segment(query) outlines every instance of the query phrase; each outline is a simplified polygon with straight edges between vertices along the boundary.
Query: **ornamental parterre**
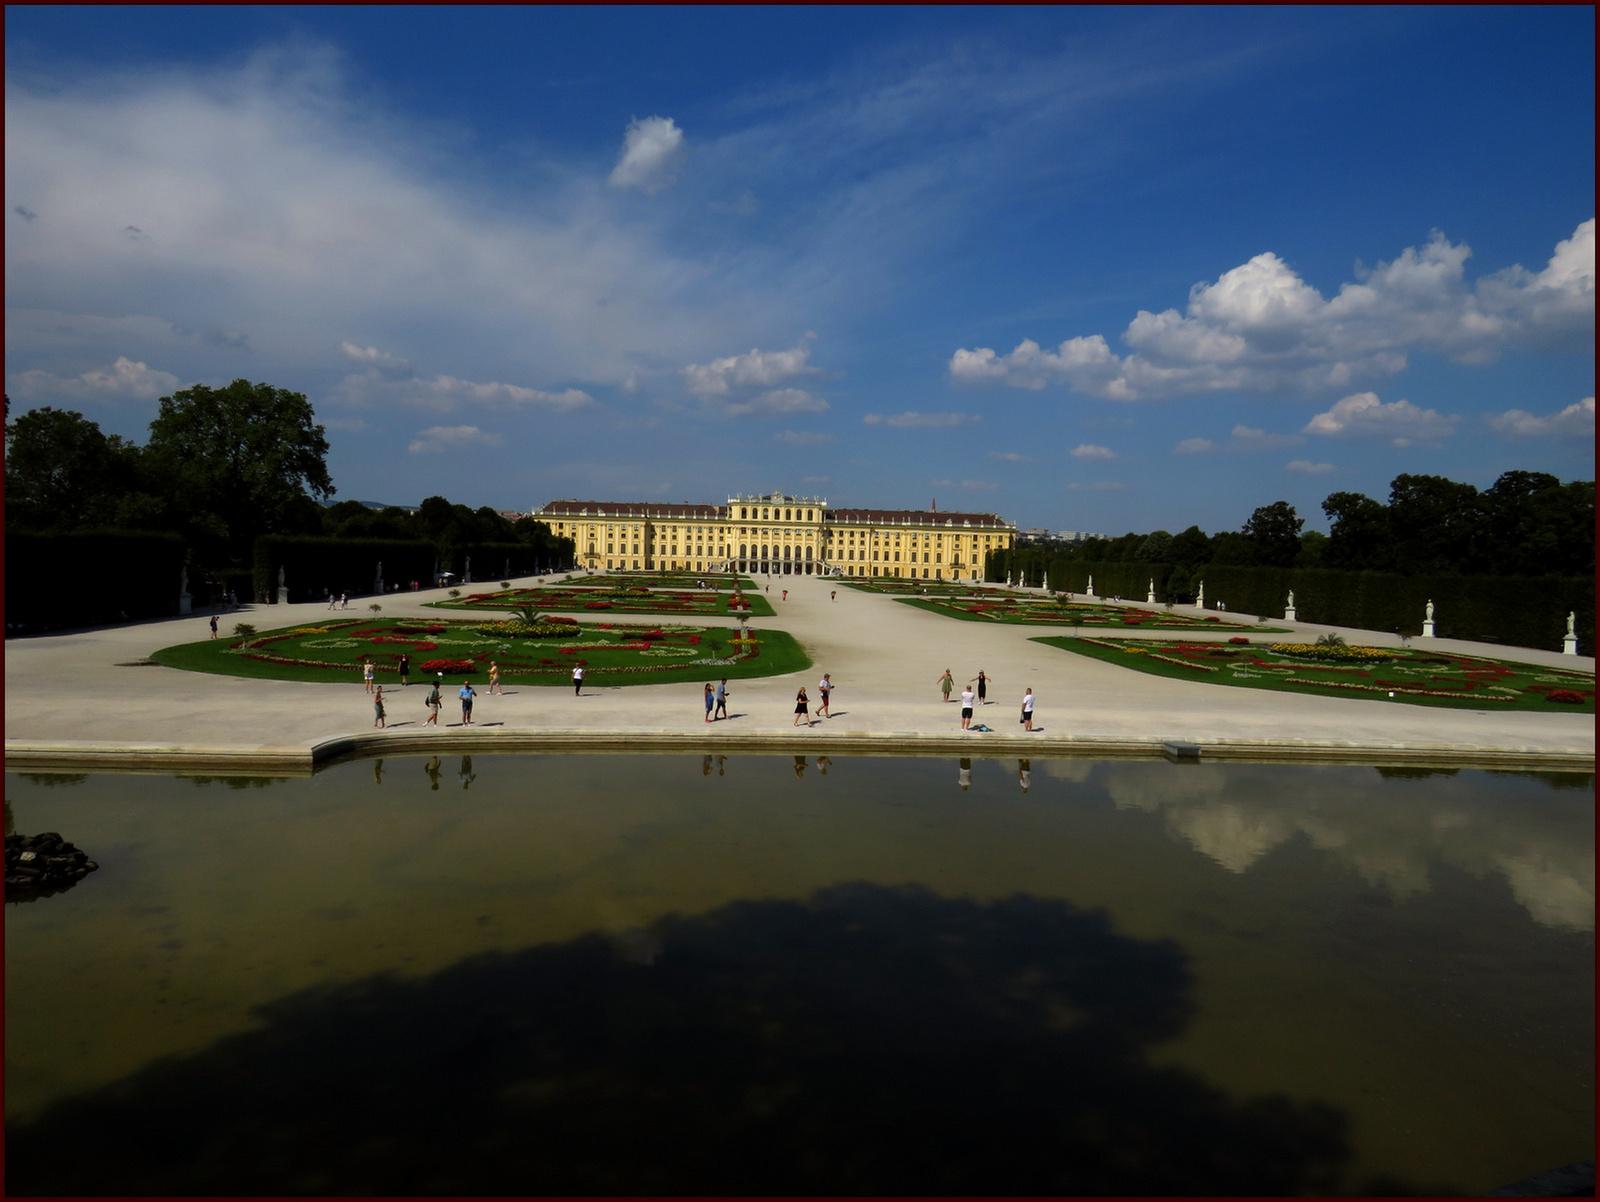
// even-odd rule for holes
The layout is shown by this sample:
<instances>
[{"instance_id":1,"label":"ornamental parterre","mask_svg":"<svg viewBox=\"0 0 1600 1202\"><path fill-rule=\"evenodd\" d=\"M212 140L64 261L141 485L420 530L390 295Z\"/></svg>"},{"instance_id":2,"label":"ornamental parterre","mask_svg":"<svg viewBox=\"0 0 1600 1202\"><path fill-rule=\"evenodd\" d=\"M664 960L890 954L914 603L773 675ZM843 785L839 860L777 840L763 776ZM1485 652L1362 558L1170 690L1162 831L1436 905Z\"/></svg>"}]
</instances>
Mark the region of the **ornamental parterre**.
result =
<instances>
[{"instance_id":1,"label":"ornamental parterre","mask_svg":"<svg viewBox=\"0 0 1600 1202\"><path fill-rule=\"evenodd\" d=\"M721 668L750 663L762 654L759 639L741 639L735 630L693 626L640 627L564 622L554 624L560 633L552 638L496 637L483 633L482 623L467 621L422 624L390 621L356 620L313 628L297 628L231 641L226 652L261 663L310 668L346 669L358 680L364 663L370 659L386 677L393 674L403 653L411 657L413 671L426 676L440 670L451 676L485 674L491 661L499 666L502 677L544 684L568 678L574 665L582 665L590 675L641 674L683 675L685 669ZM451 654L431 661L420 657L446 646Z\"/></svg>"},{"instance_id":2,"label":"ornamental parterre","mask_svg":"<svg viewBox=\"0 0 1600 1202\"><path fill-rule=\"evenodd\" d=\"M540 586L471 594L446 601L431 603L434 608L446 609L519 611L531 606L534 610L601 611L678 615L696 617L774 616L774 611L763 595L753 591L715 591L708 589L674 589L651 587L632 581L620 581L592 586Z\"/></svg>"},{"instance_id":3,"label":"ornamental parterre","mask_svg":"<svg viewBox=\"0 0 1600 1202\"><path fill-rule=\"evenodd\" d=\"M1173 609L1120 605L1103 605L1047 599L1003 590L993 590L974 595L970 590L965 594L897 596L901 602L969 621L989 621L1013 624L1100 628L1133 627L1160 629L1243 630L1261 628L1211 615L1196 615Z\"/></svg>"},{"instance_id":4,"label":"ornamental parterre","mask_svg":"<svg viewBox=\"0 0 1600 1202\"><path fill-rule=\"evenodd\" d=\"M1354 695L1424 704L1449 704L1464 708L1545 710L1595 709L1595 679L1592 674L1486 659L1428 649L1318 646L1307 644L1241 645L1235 642L1145 640L1137 642L1092 637L1072 638L1051 637L1034 640L1137 669L1181 677L1189 673L1210 683L1346 696ZM1180 669L1169 673L1150 661Z\"/></svg>"}]
</instances>

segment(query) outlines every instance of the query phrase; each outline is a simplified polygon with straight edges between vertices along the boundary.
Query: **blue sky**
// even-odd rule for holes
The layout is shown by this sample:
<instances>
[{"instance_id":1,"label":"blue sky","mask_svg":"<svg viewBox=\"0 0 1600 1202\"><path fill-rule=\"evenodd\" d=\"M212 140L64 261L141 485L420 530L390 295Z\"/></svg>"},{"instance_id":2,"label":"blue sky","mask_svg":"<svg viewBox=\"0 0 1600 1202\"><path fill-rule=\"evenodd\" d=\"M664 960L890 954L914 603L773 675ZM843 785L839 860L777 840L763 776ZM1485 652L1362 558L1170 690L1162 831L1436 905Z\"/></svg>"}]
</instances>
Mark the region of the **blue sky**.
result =
<instances>
[{"instance_id":1,"label":"blue sky","mask_svg":"<svg viewBox=\"0 0 1600 1202\"><path fill-rule=\"evenodd\" d=\"M17 408L63 405L141 441L161 394L242 376L305 392L328 427L338 496L410 504L437 492L471 505L529 509L553 498L717 501L738 490L821 494L833 504L994 510L1025 527L1103 531L1239 527L1254 507L1283 498L1321 529L1320 500L1340 488L1382 497L1399 472L1435 473L1485 486L1513 467L1594 478L1594 9L1570 8L1173 9L165 8L40 6L6 10L6 390Z\"/></svg>"}]
</instances>

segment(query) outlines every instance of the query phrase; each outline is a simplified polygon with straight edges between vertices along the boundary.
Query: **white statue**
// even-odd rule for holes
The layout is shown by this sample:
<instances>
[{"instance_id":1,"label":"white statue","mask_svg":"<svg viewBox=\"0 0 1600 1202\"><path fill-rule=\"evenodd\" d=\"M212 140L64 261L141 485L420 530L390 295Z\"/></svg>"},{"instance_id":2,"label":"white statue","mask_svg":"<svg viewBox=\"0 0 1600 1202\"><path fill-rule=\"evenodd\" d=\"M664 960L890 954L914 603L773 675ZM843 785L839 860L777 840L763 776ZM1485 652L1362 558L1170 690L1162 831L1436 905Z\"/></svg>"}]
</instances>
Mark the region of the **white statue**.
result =
<instances>
[{"instance_id":1,"label":"white statue","mask_svg":"<svg viewBox=\"0 0 1600 1202\"><path fill-rule=\"evenodd\" d=\"M1433 621L1435 609L1434 604L1431 599L1426 603L1425 610L1425 618L1429 621Z\"/></svg>"},{"instance_id":2,"label":"white statue","mask_svg":"<svg viewBox=\"0 0 1600 1202\"><path fill-rule=\"evenodd\" d=\"M1295 604L1294 593L1292 589L1288 591L1287 599L1287 603L1290 608L1294 608Z\"/></svg>"},{"instance_id":3,"label":"white statue","mask_svg":"<svg viewBox=\"0 0 1600 1202\"><path fill-rule=\"evenodd\" d=\"M1205 609L1205 602L1204 585L1203 580L1198 584L1197 595L1197 608Z\"/></svg>"},{"instance_id":4,"label":"white statue","mask_svg":"<svg viewBox=\"0 0 1600 1202\"><path fill-rule=\"evenodd\" d=\"M281 591L285 586L285 567L281 564L278 576L278 587Z\"/></svg>"},{"instance_id":5,"label":"white statue","mask_svg":"<svg viewBox=\"0 0 1600 1202\"><path fill-rule=\"evenodd\" d=\"M1575 637L1575 611L1569 611L1567 618L1567 624L1566 635L1569 637Z\"/></svg>"}]
</instances>

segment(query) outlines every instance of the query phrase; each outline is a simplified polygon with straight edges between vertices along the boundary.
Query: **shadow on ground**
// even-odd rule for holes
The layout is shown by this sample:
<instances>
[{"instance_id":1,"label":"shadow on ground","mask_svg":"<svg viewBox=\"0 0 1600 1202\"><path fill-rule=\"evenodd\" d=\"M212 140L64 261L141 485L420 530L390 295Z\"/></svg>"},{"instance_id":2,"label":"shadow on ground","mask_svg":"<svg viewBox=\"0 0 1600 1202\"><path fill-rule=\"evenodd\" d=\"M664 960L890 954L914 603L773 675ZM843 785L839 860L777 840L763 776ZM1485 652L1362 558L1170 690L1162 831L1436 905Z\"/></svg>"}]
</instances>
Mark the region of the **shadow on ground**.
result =
<instances>
[{"instance_id":1,"label":"shadow on ground","mask_svg":"<svg viewBox=\"0 0 1600 1202\"><path fill-rule=\"evenodd\" d=\"M7 1132L7 1192L15 1194L783 1194L1282 1195L1338 1191L1349 1159L1346 1117L1328 1106L1266 1096L1237 1103L1188 1072L1146 1066L1143 1049L1176 1034L1190 1018L1190 974L1178 946L1117 936L1104 915L1020 895L985 906L923 891L854 884L824 890L807 902L739 902L700 918L668 918L649 930L471 958L422 981L382 976L296 995L262 1010L265 1028L231 1038L191 1058L159 1063L112 1087L65 1102Z\"/></svg>"}]
</instances>

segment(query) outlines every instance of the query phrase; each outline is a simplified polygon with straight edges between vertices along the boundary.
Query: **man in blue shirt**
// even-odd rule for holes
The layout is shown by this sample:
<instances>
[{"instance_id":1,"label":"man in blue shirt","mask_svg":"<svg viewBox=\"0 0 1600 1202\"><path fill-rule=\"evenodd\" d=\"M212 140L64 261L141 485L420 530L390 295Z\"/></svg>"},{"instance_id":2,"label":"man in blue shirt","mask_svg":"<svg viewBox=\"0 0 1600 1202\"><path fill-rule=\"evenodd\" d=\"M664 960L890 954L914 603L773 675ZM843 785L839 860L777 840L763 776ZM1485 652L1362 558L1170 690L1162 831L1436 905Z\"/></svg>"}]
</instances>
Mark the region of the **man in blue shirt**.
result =
<instances>
[{"instance_id":1,"label":"man in blue shirt","mask_svg":"<svg viewBox=\"0 0 1600 1202\"><path fill-rule=\"evenodd\" d=\"M472 725L472 712L475 693L469 681L465 680L459 692L462 715L462 725Z\"/></svg>"}]
</instances>

